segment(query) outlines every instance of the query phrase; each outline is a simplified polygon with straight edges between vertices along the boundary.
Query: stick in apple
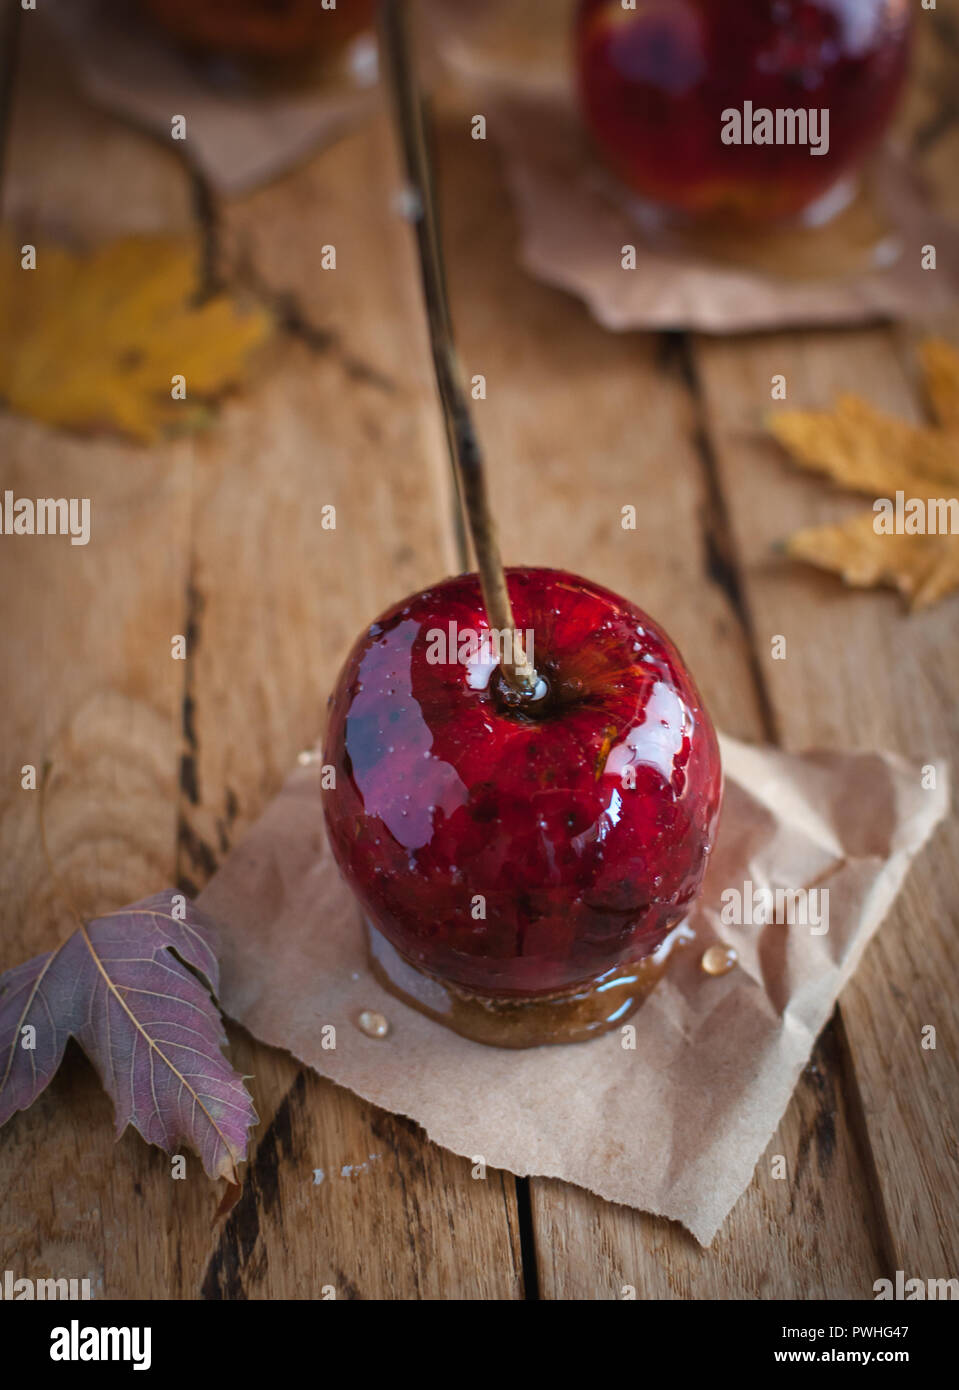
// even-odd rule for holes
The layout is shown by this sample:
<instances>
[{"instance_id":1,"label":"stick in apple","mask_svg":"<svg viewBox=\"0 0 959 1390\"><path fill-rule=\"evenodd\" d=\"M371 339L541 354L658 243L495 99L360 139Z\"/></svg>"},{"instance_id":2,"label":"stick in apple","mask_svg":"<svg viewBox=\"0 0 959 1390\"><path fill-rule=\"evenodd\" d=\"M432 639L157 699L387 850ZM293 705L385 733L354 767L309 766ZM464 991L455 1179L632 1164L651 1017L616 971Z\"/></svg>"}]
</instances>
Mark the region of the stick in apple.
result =
<instances>
[{"instance_id":1,"label":"stick in apple","mask_svg":"<svg viewBox=\"0 0 959 1390\"><path fill-rule=\"evenodd\" d=\"M453 338L433 184L427 152L423 104L416 79L410 44L409 0L383 0L381 7L381 49L388 74L413 213L436 380L445 422L448 445L461 500L467 518L490 627L512 638L502 646L514 659L502 662L503 675L516 692L525 699L536 699L541 685L525 652L514 619L488 495L482 454L470 414L460 365Z\"/></svg>"}]
</instances>

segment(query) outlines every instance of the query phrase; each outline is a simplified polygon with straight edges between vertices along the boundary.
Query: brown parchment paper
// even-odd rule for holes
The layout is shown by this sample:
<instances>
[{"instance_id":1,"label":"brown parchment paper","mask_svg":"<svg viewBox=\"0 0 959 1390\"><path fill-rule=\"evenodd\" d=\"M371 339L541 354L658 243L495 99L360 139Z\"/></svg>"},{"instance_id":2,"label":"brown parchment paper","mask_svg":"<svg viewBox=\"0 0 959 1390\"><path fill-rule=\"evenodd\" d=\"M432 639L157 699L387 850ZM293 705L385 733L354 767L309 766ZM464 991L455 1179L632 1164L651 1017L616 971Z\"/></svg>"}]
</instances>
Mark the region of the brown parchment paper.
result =
<instances>
[{"instance_id":1,"label":"brown parchment paper","mask_svg":"<svg viewBox=\"0 0 959 1390\"><path fill-rule=\"evenodd\" d=\"M864 194L828 226L745 241L728 236L709 250L684 246L661 230L650 230L643 212L603 169L590 149L568 94L545 93L490 97L489 124L500 144L520 224L522 262L532 275L583 298L595 318L608 329L683 328L719 333L913 318L942 311L959 293L959 278L947 267L959 264L959 228L936 212L901 152L890 146L882 151L867 173ZM921 248L936 245L938 270L922 269ZM636 247L636 268L623 269L622 247Z\"/></svg>"},{"instance_id":2,"label":"brown parchment paper","mask_svg":"<svg viewBox=\"0 0 959 1390\"><path fill-rule=\"evenodd\" d=\"M43 7L62 37L82 88L93 101L170 141L172 116L179 113L186 118L186 139L171 146L198 167L217 192L230 196L271 180L315 150L333 141L377 107L377 72L375 42L370 36L357 41L352 83L342 73L336 80L291 88L254 82L238 63L226 58L189 54L141 15L135 0L49 0Z\"/></svg>"},{"instance_id":3,"label":"brown parchment paper","mask_svg":"<svg viewBox=\"0 0 959 1390\"><path fill-rule=\"evenodd\" d=\"M199 902L221 922L222 1005L256 1035L376 1104L419 1121L433 1140L455 1152L522 1175L555 1175L609 1199L681 1221L704 1245L710 1242L752 1175L837 996L896 895L911 860L948 809L943 775L934 790L922 789L919 767L890 754L787 753L726 739L721 741L727 787L720 830L703 895L690 920L698 939L675 957L665 978L630 1022L636 1029L635 1050L624 1049L619 1031L581 1044L509 1052L469 1042L401 1003L379 986L368 970L358 907L338 875L323 832L319 763L296 769L266 812L202 893ZM755 887L829 889L829 930L820 936L800 925L730 926L720 924L723 890L742 890L746 879ZM698 963L703 950L717 938L736 946L741 964L725 977L708 977ZM364 1008L382 1012L392 1024L388 1038L375 1041L358 1030L355 1019ZM321 1028L335 1025L336 1049L323 1048Z\"/></svg>"}]
</instances>

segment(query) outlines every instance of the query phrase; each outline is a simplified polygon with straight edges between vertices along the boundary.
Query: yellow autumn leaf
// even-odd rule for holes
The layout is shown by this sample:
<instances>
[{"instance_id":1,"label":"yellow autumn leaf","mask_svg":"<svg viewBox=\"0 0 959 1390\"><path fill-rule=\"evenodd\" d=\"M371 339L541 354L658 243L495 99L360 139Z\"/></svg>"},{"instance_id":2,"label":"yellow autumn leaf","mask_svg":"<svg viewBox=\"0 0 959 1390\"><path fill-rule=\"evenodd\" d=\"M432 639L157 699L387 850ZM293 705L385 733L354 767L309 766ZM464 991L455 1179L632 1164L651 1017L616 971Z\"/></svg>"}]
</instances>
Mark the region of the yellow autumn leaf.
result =
<instances>
[{"instance_id":1,"label":"yellow autumn leaf","mask_svg":"<svg viewBox=\"0 0 959 1390\"><path fill-rule=\"evenodd\" d=\"M209 418L209 404L226 389L242 382L252 352L266 340L273 328L271 317L260 305L244 310L225 294L198 301L199 248L192 239L134 235L105 244L82 256L54 244L37 244L35 269L22 269L20 252L7 237L0 244L0 397L8 409L58 427L84 430L115 429L147 443L166 433L197 427ZM174 377L184 379L185 398L173 398Z\"/></svg>"},{"instance_id":2,"label":"yellow autumn leaf","mask_svg":"<svg viewBox=\"0 0 959 1390\"><path fill-rule=\"evenodd\" d=\"M959 537L952 535L905 535L876 533L874 513L870 512L854 517L842 524L809 528L799 531L787 541L786 551L791 557L839 574L847 584L856 587L873 587L881 584L896 588L917 608L926 607L959 586Z\"/></svg>"},{"instance_id":3,"label":"yellow autumn leaf","mask_svg":"<svg viewBox=\"0 0 959 1390\"><path fill-rule=\"evenodd\" d=\"M771 418L768 428L801 467L824 474L848 490L873 495L875 509L839 524L802 529L788 540L785 551L792 557L841 575L847 584L858 587L885 585L897 589L918 609L959 588L959 534L955 520L959 510L959 354L949 343L936 339L923 343L920 353L926 393L938 423L919 427L880 411L856 396L842 395L831 411L790 411Z\"/></svg>"},{"instance_id":4,"label":"yellow autumn leaf","mask_svg":"<svg viewBox=\"0 0 959 1390\"><path fill-rule=\"evenodd\" d=\"M849 490L888 497L910 479L923 488L933 484L959 485L959 453L956 436L936 427L915 426L878 410L857 396L842 395L831 411L788 411L772 417L768 425L777 439L788 449L796 463L810 471L824 473Z\"/></svg>"},{"instance_id":5,"label":"yellow autumn leaf","mask_svg":"<svg viewBox=\"0 0 959 1390\"><path fill-rule=\"evenodd\" d=\"M947 341L940 339L928 339L920 347L920 361L923 369L926 393L939 426L950 435L959 435L959 353Z\"/></svg>"}]
</instances>

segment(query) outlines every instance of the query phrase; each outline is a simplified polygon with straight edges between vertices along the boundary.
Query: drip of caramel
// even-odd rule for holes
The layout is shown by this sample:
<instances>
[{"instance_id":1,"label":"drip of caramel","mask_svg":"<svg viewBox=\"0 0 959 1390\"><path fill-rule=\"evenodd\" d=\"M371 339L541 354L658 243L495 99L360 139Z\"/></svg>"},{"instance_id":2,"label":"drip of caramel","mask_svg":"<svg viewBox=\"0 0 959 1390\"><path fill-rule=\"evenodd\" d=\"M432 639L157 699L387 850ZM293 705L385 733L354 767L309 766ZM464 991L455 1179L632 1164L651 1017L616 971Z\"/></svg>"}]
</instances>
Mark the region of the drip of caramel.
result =
<instances>
[{"instance_id":1,"label":"drip of caramel","mask_svg":"<svg viewBox=\"0 0 959 1390\"><path fill-rule=\"evenodd\" d=\"M560 993L520 998L482 996L459 988L426 973L400 954L368 920L366 926L371 970L380 984L403 1002L463 1036L480 1043L507 1048L520 1048L585 1041L621 1026L634 1013L663 976L674 951L693 939L693 932L683 923L673 929L657 950L638 962L616 966L591 982Z\"/></svg>"},{"instance_id":2,"label":"drip of caramel","mask_svg":"<svg viewBox=\"0 0 959 1390\"><path fill-rule=\"evenodd\" d=\"M698 220L671 213L634 197L625 197L617 188L613 197L639 220L650 243L664 250L679 248L685 255L796 281L815 281L885 269L901 257L904 248L880 196L873 176L868 172L861 180L849 180L832 191L815 207L785 223L759 226ZM829 198L838 203L831 215L827 205Z\"/></svg>"}]
</instances>

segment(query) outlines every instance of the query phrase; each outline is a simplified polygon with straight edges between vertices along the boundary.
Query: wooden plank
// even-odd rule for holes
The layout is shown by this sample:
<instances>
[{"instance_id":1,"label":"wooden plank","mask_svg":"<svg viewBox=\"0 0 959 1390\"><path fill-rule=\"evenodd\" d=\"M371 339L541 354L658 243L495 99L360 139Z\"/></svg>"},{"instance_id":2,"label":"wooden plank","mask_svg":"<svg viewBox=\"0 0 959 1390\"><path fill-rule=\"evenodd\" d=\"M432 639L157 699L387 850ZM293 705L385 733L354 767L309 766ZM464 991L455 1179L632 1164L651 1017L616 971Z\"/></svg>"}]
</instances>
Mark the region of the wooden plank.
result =
<instances>
[{"instance_id":1,"label":"wooden plank","mask_svg":"<svg viewBox=\"0 0 959 1390\"><path fill-rule=\"evenodd\" d=\"M514 1181L509 1173L489 1172L486 1181L473 1181L468 1162L430 1143L414 1123L367 1104L274 1049L264 1047L239 1028L231 1034L239 1066L255 1072L257 1092L280 1099L268 1126L260 1130L241 1199L217 1238L199 1290L205 1298L321 1298L402 1299L499 1299L522 1296L522 1276Z\"/></svg>"},{"instance_id":2,"label":"wooden plank","mask_svg":"<svg viewBox=\"0 0 959 1390\"><path fill-rule=\"evenodd\" d=\"M52 762L46 817L52 860L79 910L92 915L140 897L173 880L181 671L171 657L170 637L181 629L187 568L185 486L190 460L182 444L149 451L111 442L83 442L22 419L0 417L4 485L19 496L90 497L92 540L81 548L60 537L5 538L0 549L4 655L0 665L5 726L0 799L0 901L3 905L3 966L11 965L53 945L73 928L69 910L55 892L43 859L37 823L37 793L19 789L22 764ZM192 1164L187 1182L171 1183L169 1160L130 1132L114 1147L111 1106L87 1062L71 1050L57 1079L31 1110L14 1118L0 1133L0 1266L34 1276L90 1277L95 1297L161 1293L174 1285L175 1240L157 1234L180 1226L186 1248L192 1232L209 1225L215 1192ZM9 158L6 208L22 227L84 239L114 230L181 228L190 190L171 195L169 164L161 154L158 180L130 176L130 150L135 143L148 163L152 147L127 135L103 142L100 118L86 119L50 49L25 15L23 61ZM54 175L60 158L68 160L63 184Z\"/></svg>"},{"instance_id":3,"label":"wooden plank","mask_svg":"<svg viewBox=\"0 0 959 1390\"><path fill-rule=\"evenodd\" d=\"M390 603L453 569L450 541L451 487L433 391L409 230L391 210L393 151L386 120L378 119L270 188L217 209L215 228L223 274L259 284L284 310L295 333L261 392L235 404L199 459L194 478L191 587L194 634L189 664L188 772L181 807L181 872L197 888L234 839L275 793L299 750L311 746L322 728L326 694L355 635ZM272 1109L270 1128L258 1142L249 1189L218 1240L201 1285L207 1295L255 1297L300 1296L326 1279L351 1297L517 1297L522 1291L515 1185L509 1174L473 1182L469 1164L427 1143L414 1126L378 1110L252 1042L248 1067ZM319 247L336 246L336 270L320 270ZM321 529L321 507L336 507L336 530ZM315 1189L310 1174L319 1167L328 1175ZM341 1169L360 1164L360 1172L341 1180Z\"/></svg>"},{"instance_id":4,"label":"wooden plank","mask_svg":"<svg viewBox=\"0 0 959 1390\"><path fill-rule=\"evenodd\" d=\"M919 401L894 333L879 331L698 344L697 361L724 490L729 499L742 575L772 709L785 746L892 747L915 760L917 780L925 763L943 764L959 747L959 652L955 644L956 598L910 617L894 595L845 592L838 580L772 557L770 543L802 525L833 519L863 505L792 469L760 429L773 371L786 374L790 407L826 407L840 390L853 390L903 418L920 419ZM889 1260L909 1276L936 1277L959 1264L955 1212L959 1118L959 1059L949 1043L959 1022L959 963L954 946L959 914L959 836L954 818L937 834L840 1003L890 1234ZM777 632L787 637L787 660L771 661L769 639ZM940 1043L934 1052L921 1048L921 1028L935 1025Z\"/></svg>"},{"instance_id":5,"label":"wooden plank","mask_svg":"<svg viewBox=\"0 0 959 1390\"><path fill-rule=\"evenodd\" d=\"M351 166L333 151L295 186L278 187L277 224L304 246L303 277L313 285L315 237L302 234L299 198L304 192L345 209L337 232L344 250L363 251L337 279L338 334L302 329L279 353L263 388L231 403L210 439L147 451L99 441L79 442L22 421L4 419L5 484L19 494L93 495L95 539L86 550L42 541L3 550L8 733L0 817L5 909L4 952L13 962L48 946L67 926L42 864L28 792L18 791L20 765L53 757L48 823L53 856L82 912L102 910L152 891L176 875L199 887L236 834L263 808L298 749L310 743L321 725L326 690L347 642L378 608L441 569L445 473L423 444L427 373L406 357L403 319L381 313L396 267L377 245L374 191L351 223ZM97 1297L310 1297L329 1284L338 1296L513 1297L522 1292L514 1183L494 1173L478 1185L464 1163L238 1031L233 1040L260 1110L247 1192L221 1231L210 1231L217 1194L191 1158L186 1182L171 1182L169 1160L130 1132L113 1150L109 1103L82 1057L71 1055L49 1092L0 1134L4 1193L0 1245L3 1266L37 1275L91 1277ZM11 175L12 207L23 221L82 242L128 230L188 226L194 200L188 180L160 147L77 103L43 46L28 55ZM339 506L337 533L318 531L319 507L328 500ZM191 636L187 670L170 658L170 636ZM378 359L379 317L394 327L392 352ZM370 154L370 173L386 198L381 154ZM69 138L70 177L56 176L62 140ZM254 211L270 223L269 196Z\"/></svg>"},{"instance_id":6,"label":"wooden plank","mask_svg":"<svg viewBox=\"0 0 959 1390\"><path fill-rule=\"evenodd\" d=\"M723 510L714 492L681 341L632 334L619 337L601 331L579 304L530 280L517 265L512 215L493 153L469 138L468 120L450 115L440 134L440 171L454 313L467 372L486 374L488 396L475 407L487 450L507 561L556 565L582 572L637 600L664 623L686 656L719 725L741 737L763 737L764 717L748 636L729 565ZM641 1297L743 1297L862 1296L879 1270L868 1178L836 1071L837 1039L827 1031L815 1068L809 1071L768 1150L786 1155L789 1181L773 1180L766 1162L711 1249L705 1252L679 1226L600 1201L588 1193L553 1181L530 1181L540 1289L544 1297L619 1297L623 1285L633 1285ZM637 531L622 530L621 507L637 505Z\"/></svg>"}]
</instances>

